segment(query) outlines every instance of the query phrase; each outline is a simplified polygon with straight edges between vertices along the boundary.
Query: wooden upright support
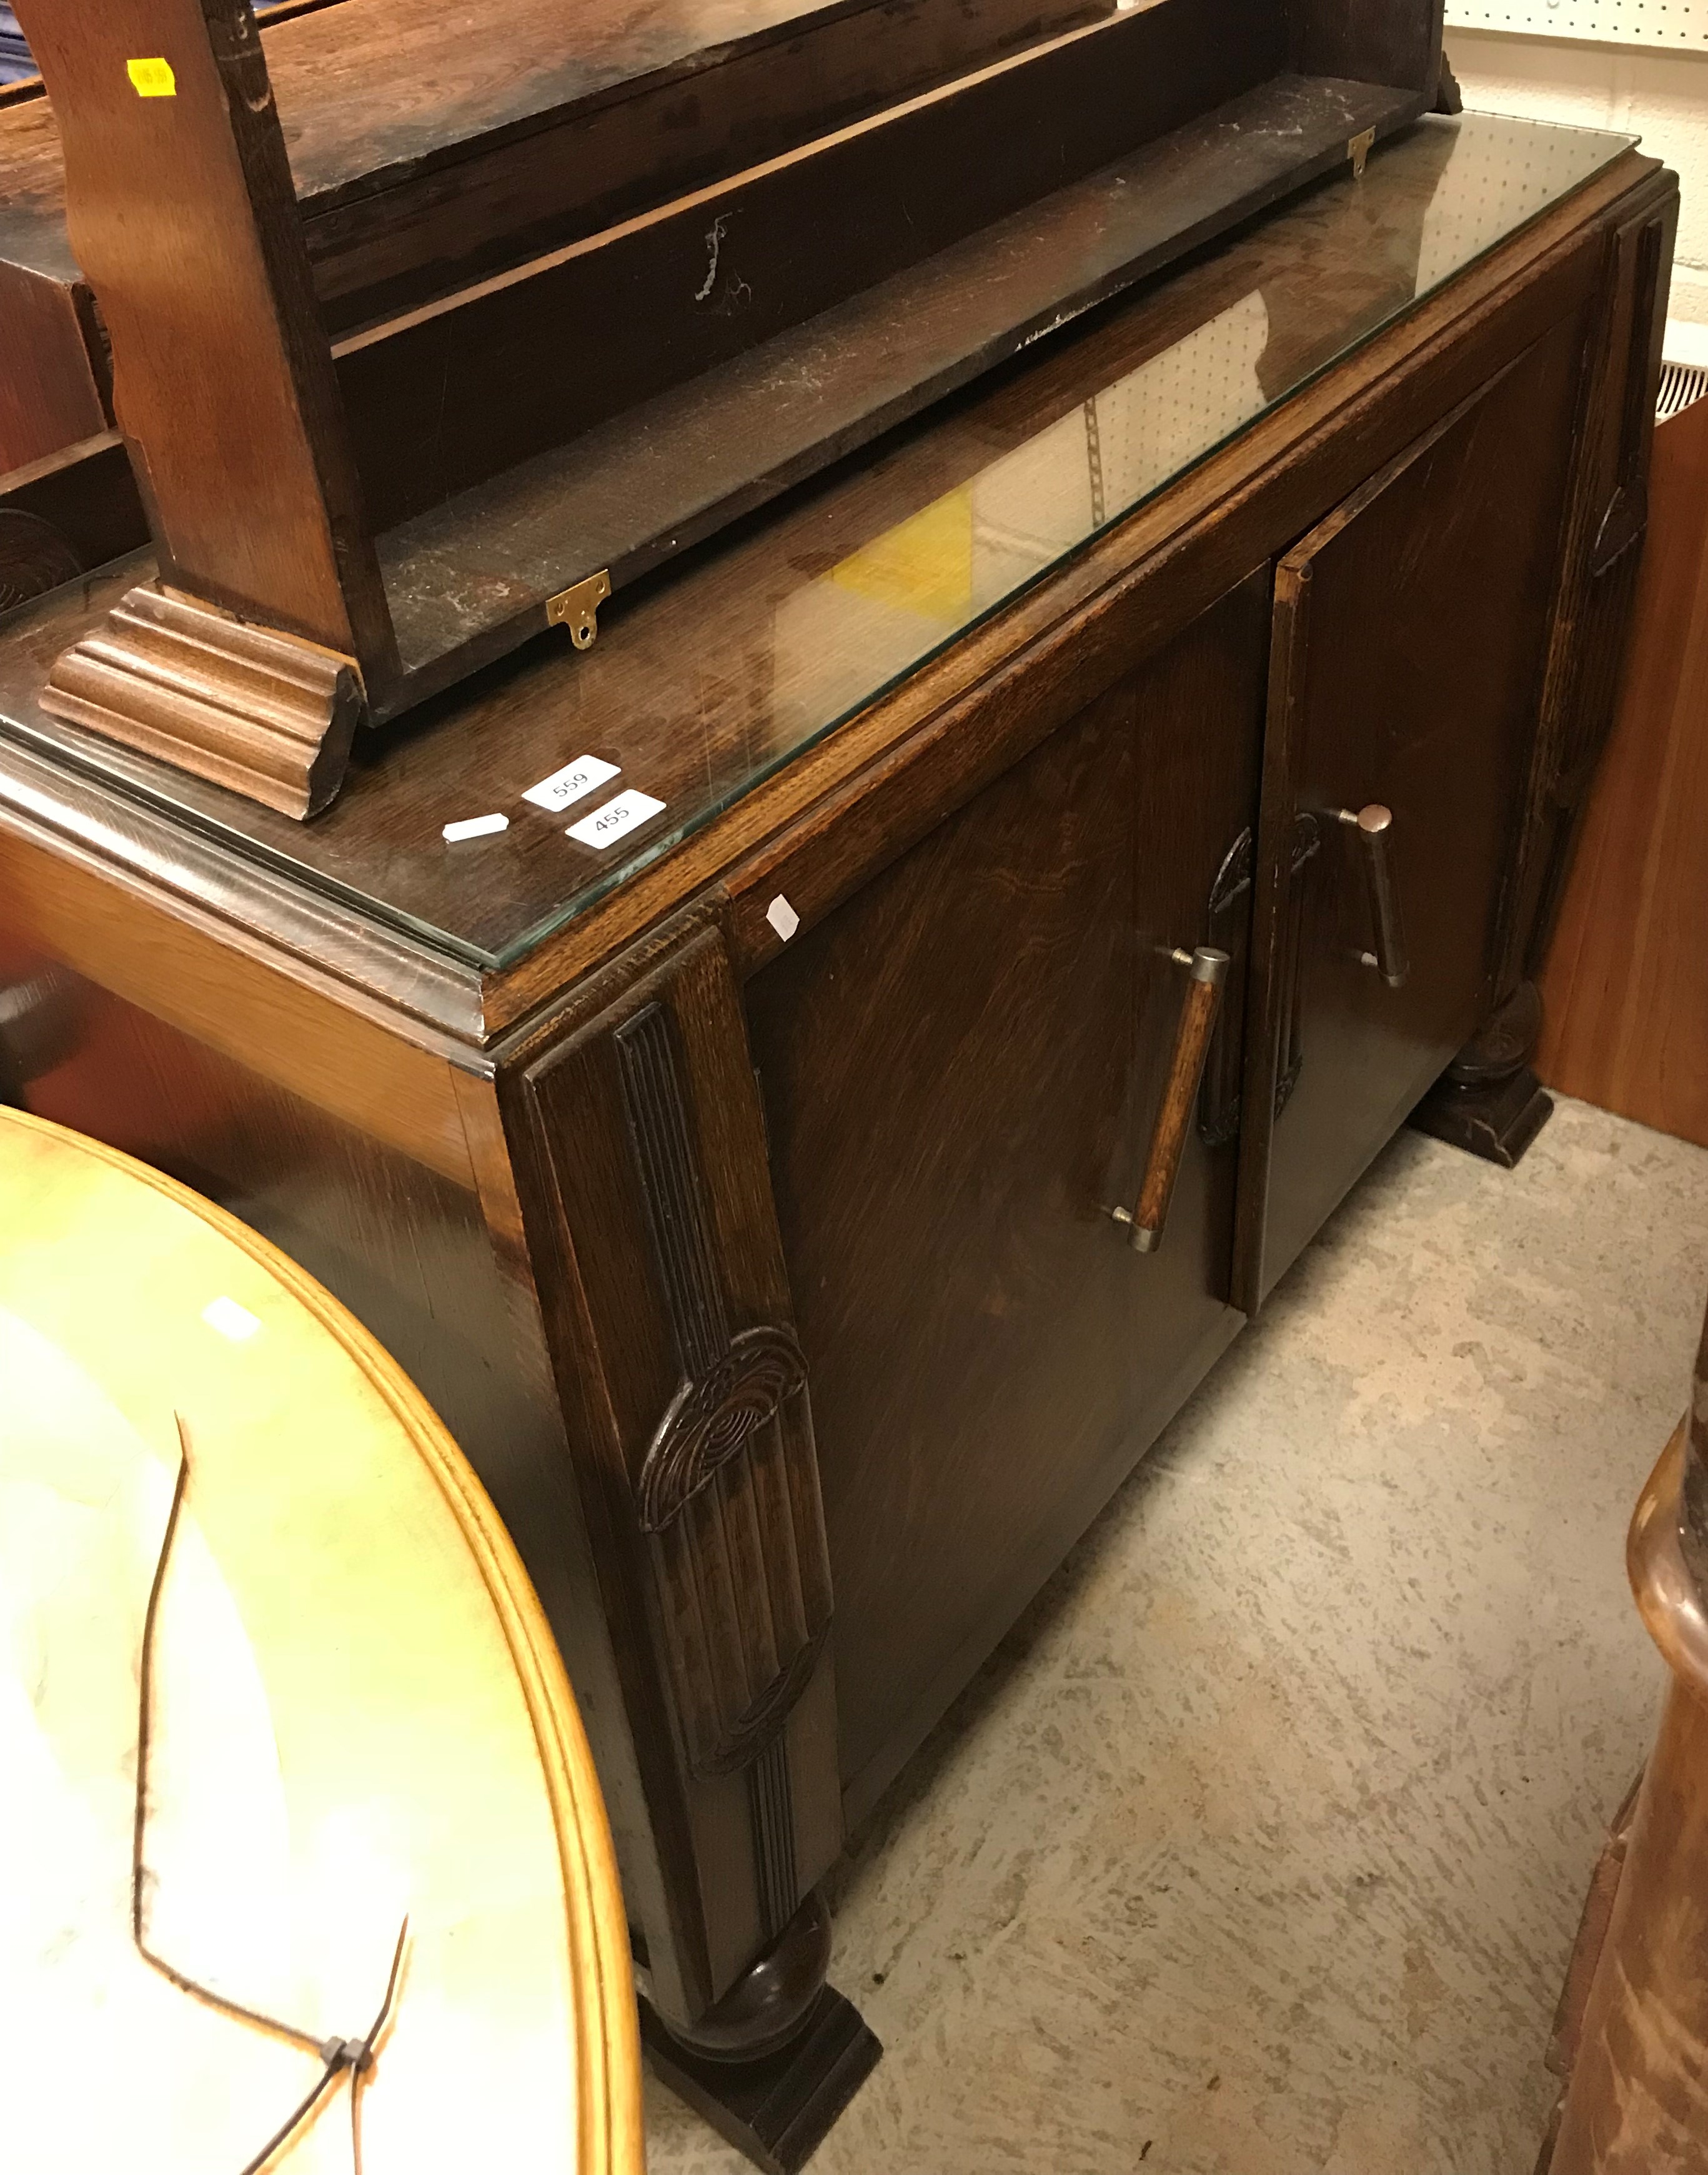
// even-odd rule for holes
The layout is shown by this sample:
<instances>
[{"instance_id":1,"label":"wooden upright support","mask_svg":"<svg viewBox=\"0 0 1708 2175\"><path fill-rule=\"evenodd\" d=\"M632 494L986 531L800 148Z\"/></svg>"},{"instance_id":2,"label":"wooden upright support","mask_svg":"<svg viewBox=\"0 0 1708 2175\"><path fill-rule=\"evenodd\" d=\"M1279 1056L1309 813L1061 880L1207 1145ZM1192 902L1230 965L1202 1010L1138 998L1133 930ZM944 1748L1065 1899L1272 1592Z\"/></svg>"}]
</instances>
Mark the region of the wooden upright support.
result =
<instances>
[{"instance_id":1,"label":"wooden upright support","mask_svg":"<svg viewBox=\"0 0 1708 2175\"><path fill-rule=\"evenodd\" d=\"M158 545L160 579L57 663L42 697L44 708L301 816L335 792L348 747L353 689L396 675L396 648L326 334L322 327L282 133L250 0L25 0L19 12L56 110L65 150L68 225L74 251L98 296L115 356L114 401ZM288 711L290 729L256 735L241 698L261 672L264 708ZM161 608L174 594L202 608L187 616ZM258 663L256 626L268 630L265 663Z\"/></svg>"}]
</instances>

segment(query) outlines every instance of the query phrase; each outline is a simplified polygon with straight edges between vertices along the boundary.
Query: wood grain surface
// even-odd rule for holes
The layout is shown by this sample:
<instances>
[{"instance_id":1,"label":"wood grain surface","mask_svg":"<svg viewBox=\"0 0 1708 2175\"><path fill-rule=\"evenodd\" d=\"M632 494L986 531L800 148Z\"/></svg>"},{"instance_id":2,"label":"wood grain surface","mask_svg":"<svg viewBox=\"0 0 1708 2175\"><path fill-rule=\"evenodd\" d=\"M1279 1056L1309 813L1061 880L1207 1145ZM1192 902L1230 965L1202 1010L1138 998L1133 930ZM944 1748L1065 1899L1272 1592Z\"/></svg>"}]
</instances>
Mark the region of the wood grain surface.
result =
<instances>
[{"instance_id":1,"label":"wood grain surface","mask_svg":"<svg viewBox=\"0 0 1708 2175\"><path fill-rule=\"evenodd\" d=\"M1700 1782L1708 1756L1708 1643L1703 1637L1703 1595L1691 1541L1689 1429L1682 1422L1643 1489L1627 1538L1627 1574L1645 1625L1669 1667L1666 1703L1635 1798L1602 1944L1577 2026L1555 2139L1544 2147L1543 2175L1640 2175L1669 2166L1687 2172L1698 2159L1708 2107L1700 2051L1708 2042L1708 1978L1692 1933L1708 1880L1708 1801Z\"/></svg>"},{"instance_id":2,"label":"wood grain surface","mask_svg":"<svg viewBox=\"0 0 1708 2175\"><path fill-rule=\"evenodd\" d=\"M305 818L330 801L343 780L355 731L363 715L362 685L352 660L264 626L244 622L152 583L131 592L115 606L102 626L57 659L42 696L44 708L77 724L203 777L292 817Z\"/></svg>"},{"instance_id":3,"label":"wood grain surface","mask_svg":"<svg viewBox=\"0 0 1708 2175\"><path fill-rule=\"evenodd\" d=\"M1542 340L1371 480L1285 557L1278 569L1259 876L1258 955L1264 962L1246 1088L1242 1211L1247 1220L1237 1288L1252 1310L1473 1030L1493 996L1503 882L1515 846L1540 702L1581 377L1587 358L1589 318L1581 310L1564 316ZM1392 875L1409 940L1411 974L1397 990L1364 961L1376 944L1364 875L1340 815L1374 802L1392 810ZM1316 851L1300 859L1294 843L1301 818L1315 827ZM1461 667L1449 680L1440 661L1450 654Z\"/></svg>"},{"instance_id":4,"label":"wood grain surface","mask_svg":"<svg viewBox=\"0 0 1708 2175\"><path fill-rule=\"evenodd\" d=\"M1503 958L1496 995L1503 1004L1523 979L1537 974L1551 936L1584 804L1613 722L1647 516L1650 458L1678 207L1675 195L1638 196L1608 234L1610 261L1595 308L1590 355L1574 428L1576 447L1548 662L1520 843L1503 908Z\"/></svg>"},{"instance_id":5,"label":"wood grain surface","mask_svg":"<svg viewBox=\"0 0 1708 2175\"><path fill-rule=\"evenodd\" d=\"M830 173L754 173L573 252L565 252L339 346L338 368L376 518L386 583L415 702L536 631L540 601L571 578L604 567L618 590L800 481L977 379L1228 225L1343 165L1349 136L1391 131L1413 116L1415 95L1397 89L1282 73L1195 116L1191 70L1158 68L1171 84L1166 100L1103 100L1007 79L967 89L962 111L902 117L932 126L894 157L876 135L815 149ZM950 190L938 172L977 169L984 141L1015 135L1038 102L1076 117L1073 156L1041 129L1032 171L1060 182L1028 203L1017 157L1000 179ZM1078 181L1097 120L1131 133L1172 113L1189 116ZM575 328L592 318L615 328L603 351L589 355ZM967 229L972 203L1021 207ZM654 299L637 315L620 300L638 290ZM997 100L996 112L973 111L975 87ZM923 191L935 205L929 220L913 209ZM817 269L801 272L809 231Z\"/></svg>"},{"instance_id":6,"label":"wood grain surface","mask_svg":"<svg viewBox=\"0 0 1708 2175\"><path fill-rule=\"evenodd\" d=\"M92 301L82 281L64 283L0 263L0 476L106 430L110 421L110 396L104 381L102 342L92 326Z\"/></svg>"},{"instance_id":7,"label":"wood grain surface","mask_svg":"<svg viewBox=\"0 0 1708 2175\"><path fill-rule=\"evenodd\" d=\"M61 0L27 0L21 16L60 116L72 243L97 296L116 355L116 415L138 472L165 575L178 588L383 670L391 641L377 563L366 538L329 354L319 326L283 143L252 17L243 0L225 0L206 17L196 0L115 0L94 18ZM127 56L158 54L167 45L176 57L172 96L139 97L127 76Z\"/></svg>"},{"instance_id":8,"label":"wood grain surface","mask_svg":"<svg viewBox=\"0 0 1708 2175\"><path fill-rule=\"evenodd\" d=\"M347 0L340 24L267 39L322 305L332 328L364 323L578 238L855 121L876 109L1113 11L1111 0L865 0L816 8L794 0L716 0L713 6L637 5L566 13L537 0L505 0L485 15L478 41L437 32L436 9L413 8L402 24L389 8Z\"/></svg>"},{"instance_id":9,"label":"wood grain surface","mask_svg":"<svg viewBox=\"0 0 1708 2175\"><path fill-rule=\"evenodd\" d=\"M1708 856L1708 403L1699 403L1656 427L1650 485L1650 526L1619 714L1590 802L1551 950L1541 978L1546 1021L1537 1067L1548 1085L1678 1136L1708 1147L1708 998L1701 968L1708 952L1708 890L1701 878Z\"/></svg>"},{"instance_id":10,"label":"wood grain surface","mask_svg":"<svg viewBox=\"0 0 1708 2175\"><path fill-rule=\"evenodd\" d=\"M0 891L7 939L151 1012L322 1111L358 1122L370 1118L381 1137L458 1184L469 1184L469 1152L444 1037L431 1050L397 1034L398 1019L350 1009L322 976L279 974L221 919L187 898L161 914L160 895L111 878L92 854L51 851L40 835L11 820L0 828Z\"/></svg>"},{"instance_id":11,"label":"wood grain surface","mask_svg":"<svg viewBox=\"0 0 1708 2175\"><path fill-rule=\"evenodd\" d=\"M1152 0L1149 7L1084 26L797 149L366 333L342 350L339 367L375 527L383 529L753 347L1280 73L1287 52L1279 23L1258 22L1235 0ZM577 332L591 323L602 328L596 343ZM447 404L457 427L440 428Z\"/></svg>"},{"instance_id":12,"label":"wood grain surface","mask_svg":"<svg viewBox=\"0 0 1708 2175\"><path fill-rule=\"evenodd\" d=\"M386 1916L364 1994L393 1941L393 1901L410 1917L399 1999L373 2071L362 2139L370 2167L459 2166L512 2121L517 2152L553 2137L563 2161L588 2175L638 2175L642 2157L638 2054L625 1920L597 1778L562 1663L513 1546L465 1458L403 1370L327 1291L251 1229L153 1169L37 1119L0 1113L0 1180L8 1245L0 1272L0 1336L9 1354L0 1475L37 1505L57 1485L79 1511L85 1548L92 1502L106 1509L106 1560L147 1581L149 1558L116 1532L127 1505L169 1494L180 1451L173 1417L186 1421L193 1462L164 1616L200 1607L194 1646L165 1641L168 1726L186 1712L185 1660L212 1671L235 1641L253 1677L228 1673L216 1791L259 1784L290 1809L296 1864L280 1866L265 1796L250 1799L241 1866L225 1863L230 1837L208 1821L209 1769L188 1781L198 1739L171 1727L151 1767L151 1934L167 1918L216 1961L177 1961L262 2005L355 2008L355 1928ZM120 2074L140 2038L155 2049L137 2145L148 2165L180 2166L188 2137L225 2160L264 2137L303 2090L304 2057L185 1999L89 1925L70 1986L81 2028L91 2028L88 1973L109 1971L100 2018L130 2042L111 2056ZM84 1748L62 1772L86 1787L103 1727L119 1760L137 1719L132 1625L41 1583L70 1553L35 1562L52 1668L32 1685L41 1728ZM341 2124L313 2123L282 2147L278 2163L305 2171L349 2164ZM481 2082L458 2112L442 2064L450 2043L491 2031ZM9 2014L49 2030L57 1976L50 1965L32 1982L12 1977ZM101 2133L103 2096L78 2111L43 2092L56 2154L76 2124ZM198 1917L185 1899L236 1871L247 1905ZM271 1879L290 1896L282 1946L261 1896ZM119 1794L106 1829L121 1853L129 1841L128 1801ZM353 1853L363 1873L347 1888L335 1871ZM511 2086L491 2097L498 2064L513 2065ZM43 1879L57 1863L44 1835Z\"/></svg>"},{"instance_id":13,"label":"wood grain surface","mask_svg":"<svg viewBox=\"0 0 1708 2175\"><path fill-rule=\"evenodd\" d=\"M132 469L118 433L102 426L91 436L62 446L0 476L0 512L24 512L53 526L84 572L144 547L149 529Z\"/></svg>"},{"instance_id":14,"label":"wood grain surface","mask_svg":"<svg viewBox=\"0 0 1708 2175\"><path fill-rule=\"evenodd\" d=\"M1136 1207L1130 1212L1132 1242L1152 1251L1164 1233L1188 1131L1200 1104L1201 1091L1223 999L1218 979L1193 973L1185 989L1169 1067L1158 1108Z\"/></svg>"},{"instance_id":15,"label":"wood grain surface","mask_svg":"<svg viewBox=\"0 0 1708 2175\"><path fill-rule=\"evenodd\" d=\"M1262 569L1143 668L1131 673L749 980L746 997L784 1238L816 1399L819 1451L835 1587L843 1776L857 1819L1238 1324L1227 1302L1234 1156L1189 1132L1164 1247L1139 1256L1108 1208L1134 1198L1167 1084L1182 993L1171 950L1204 941L1217 871L1254 816L1268 583ZM1223 1014L1237 1039L1239 990Z\"/></svg>"}]
</instances>

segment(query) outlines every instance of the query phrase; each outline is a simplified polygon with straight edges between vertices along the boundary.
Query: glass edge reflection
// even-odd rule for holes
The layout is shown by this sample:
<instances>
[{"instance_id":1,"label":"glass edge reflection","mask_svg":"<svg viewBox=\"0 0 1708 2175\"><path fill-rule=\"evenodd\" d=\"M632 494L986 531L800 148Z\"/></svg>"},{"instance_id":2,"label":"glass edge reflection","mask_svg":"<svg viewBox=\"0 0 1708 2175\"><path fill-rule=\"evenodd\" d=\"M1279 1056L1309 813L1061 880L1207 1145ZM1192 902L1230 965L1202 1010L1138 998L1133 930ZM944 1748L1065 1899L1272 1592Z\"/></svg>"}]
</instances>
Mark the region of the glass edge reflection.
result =
<instances>
[{"instance_id":1,"label":"glass edge reflection","mask_svg":"<svg viewBox=\"0 0 1708 2175\"><path fill-rule=\"evenodd\" d=\"M1570 124L1491 113L1481 117L1521 122L1526 127L1601 140L1604 151L1580 176L1456 263L1450 273L1348 338L1346 343L1295 380L1277 399L1237 422L1149 489L1115 508L1032 573L1023 578L874 684L855 701L745 773L725 794L718 795L610 871L595 877L500 949L494 963L500 973L514 967L630 879L718 819L796 759L882 700L906 679L941 657L950 647L1027 595L1089 547L1220 453L1263 417L1281 409L1425 301L1583 189L1641 138L1625 132L1586 129ZM1098 399L1121 380L1085 396Z\"/></svg>"},{"instance_id":2,"label":"glass edge reflection","mask_svg":"<svg viewBox=\"0 0 1708 2175\"><path fill-rule=\"evenodd\" d=\"M1600 154L1575 178L1454 264L1450 273L1361 328L1264 407L1238 420L1148 489L1114 507L1051 556L864 690L854 702L840 708L607 870L591 876L514 937L488 946L420 916L231 826L141 779L121 776L8 709L0 710L0 734L81 776L163 812L202 837L457 965L484 974L508 971L828 737L891 694L897 686L1034 588L1228 446L1265 415L1272 415L1440 290L1586 187L1641 138L1627 132L1593 129L1524 116L1478 112L1478 119L1501 120L1600 143ZM35 598L3 616L9 621L41 605ZM1124 380L1116 379L1085 397L1098 399ZM77 578L88 584L101 569Z\"/></svg>"}]
</instances>

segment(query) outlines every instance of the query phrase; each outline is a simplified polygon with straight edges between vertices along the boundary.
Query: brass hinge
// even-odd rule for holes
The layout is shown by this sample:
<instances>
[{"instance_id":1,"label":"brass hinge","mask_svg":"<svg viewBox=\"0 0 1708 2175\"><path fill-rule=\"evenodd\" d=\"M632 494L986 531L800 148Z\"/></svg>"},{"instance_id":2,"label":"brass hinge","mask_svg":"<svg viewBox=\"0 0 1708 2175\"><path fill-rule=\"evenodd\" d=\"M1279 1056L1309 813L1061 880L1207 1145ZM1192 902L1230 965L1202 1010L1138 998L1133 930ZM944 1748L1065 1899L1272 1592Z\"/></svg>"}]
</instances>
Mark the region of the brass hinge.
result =
<instances>
[{"instance_id":1,"label":"brass hinge","mask_svg":"<svg viewBox=\"0 0 1708 2175\"><path fill-rule=\"evenodd\" d=\"M566 625L576 648L584 651L591 647L597 636L597 608L611 595L611 583L608 570L601 570L548 599L545 609L548 626Z\"/></svg>"},{"instance_id":2,"label":"brass hinge","mask_svg":"<svg viewBox=\"0 0 1708 2175\"><path fill-rule=\"evenodd\" d=\"M1369 153L1375 140L1375 130L1373 126L1349 139L1347 149L1355 179L1364 175Z\"/></svg>"}]
</instances>

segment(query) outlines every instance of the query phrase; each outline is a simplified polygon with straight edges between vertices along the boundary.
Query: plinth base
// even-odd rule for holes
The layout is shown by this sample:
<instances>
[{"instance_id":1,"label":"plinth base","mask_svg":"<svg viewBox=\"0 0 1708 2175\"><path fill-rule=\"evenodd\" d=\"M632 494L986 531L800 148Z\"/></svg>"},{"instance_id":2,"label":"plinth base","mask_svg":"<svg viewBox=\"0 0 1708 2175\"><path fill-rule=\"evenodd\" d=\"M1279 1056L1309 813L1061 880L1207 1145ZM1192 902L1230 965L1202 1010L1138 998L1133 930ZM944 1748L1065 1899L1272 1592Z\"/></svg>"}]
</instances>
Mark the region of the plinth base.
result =
<instances>
[{"instance_id":1,"label":"plinth base","mask_svg":"<svg viewBox=\"0 0 1708 2175\"><path fill-rule=\"evenodd\" d=\"M365 698L353 660L280 632L254 626L154 584L128 591L100 625L58 657L39 698L42 710L300 820L325 806L341 784Z\"/></svg>"},{"instance_id":2,"label":"plinth base","mask_svg":"<svg viewBox=\"0 0 1708 2175\"><path fill-rule=\"evenodd\" d=\"M1416 1129L1508 1169L1515 1168L1553 1110L1553 1100L1527 1067L1499 1082L1476 1087L1460 1086L1446 1080L1438 1083L1413 1112L1409 1122Z\"/></svg>"},{"instance_id":3,"label":"plinth base","mask_svg":"<svg viewBox=\"0 0 1708 2175\"><path fill-rule=\"evenodd\" d=\"M749 2064L722 2062L691 2053L675 2041L645 2000L641 2003L641 2034L647 2057L663 2081L767 2175L798 2175L875 2066L883 2050L850 2001L830 1987L824 1988L801 2033L783 2050Z\"/></svg>"}]
</instances>

